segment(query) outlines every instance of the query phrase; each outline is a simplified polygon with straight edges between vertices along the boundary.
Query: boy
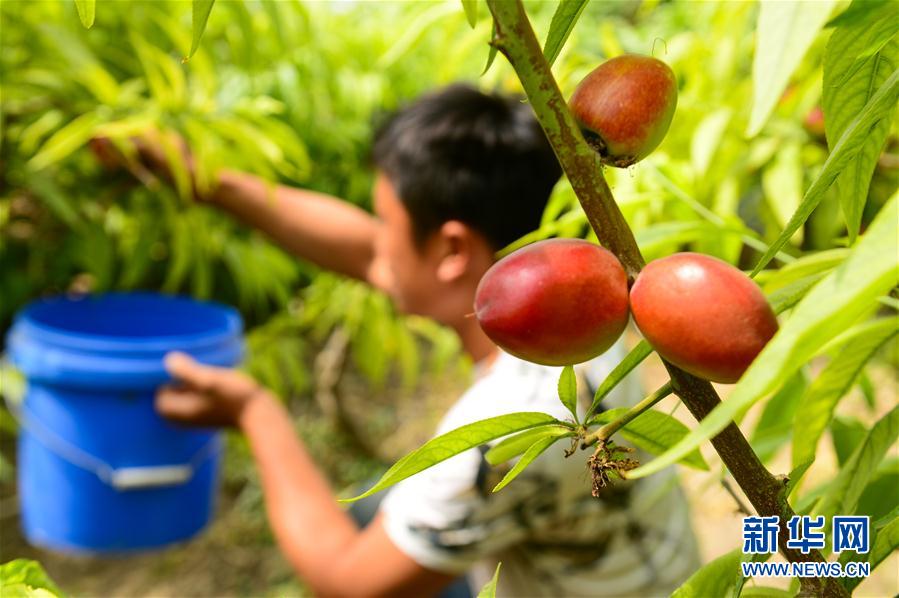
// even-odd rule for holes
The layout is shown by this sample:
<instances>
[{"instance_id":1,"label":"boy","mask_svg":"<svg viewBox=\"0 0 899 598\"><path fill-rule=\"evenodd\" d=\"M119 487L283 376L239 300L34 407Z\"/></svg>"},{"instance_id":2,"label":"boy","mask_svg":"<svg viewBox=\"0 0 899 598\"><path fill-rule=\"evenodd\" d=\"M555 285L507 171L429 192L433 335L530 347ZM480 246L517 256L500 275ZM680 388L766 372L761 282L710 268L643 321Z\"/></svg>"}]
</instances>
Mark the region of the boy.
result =
<instances>
[{"instance_id":1,"label":"boy","mask_svg":"<svg viewBox=\"0 0 899 598\"><path fill-rule=\"evenodd\" d=\"M686 506L671 474L614 487L601 499L592 498L582 455L563 459L561 442L500 493L490 493L500 474L484 462L482 450L471 449L391 488L375 519L362 530L336 502L329 486L292 430L290 419L278 400L249 377L234 371L200 365L185 355L171 354L165 363L179 384L161 389L155 406L164 417L189 424L235 426L247 434L261 476L269 519L282 551L316 595L430 595L466 571L475 593L492 574L497 561L503 561L498 594L520 596L666 595L698 566ZM431 317L454 329L476 365L477 381L441 421L438 434L470 422L513 411L545 411L562 418L568 415L555 396L559 369L526 363L500 351L483 333L471 315L476 284L493 262L497 250L538 226L548 196L562 172L529 107L518 99L486 94L458 84L424 97L396 114L376 135L373 154L377 174L372 197L377 218L335 198L304 190L278 187L272 202L263 181L244 173L221 172L214 190L202 200L257 228L286 249L321 266L366 281L387 292L401 310ZM623 357L620 344L585 367L585 377L595 385ZM640 393L629 379L605 403L609 405L633 403ZM144 158L164 171L159 154L145 145Z\"/></svg>"}]
</instances>

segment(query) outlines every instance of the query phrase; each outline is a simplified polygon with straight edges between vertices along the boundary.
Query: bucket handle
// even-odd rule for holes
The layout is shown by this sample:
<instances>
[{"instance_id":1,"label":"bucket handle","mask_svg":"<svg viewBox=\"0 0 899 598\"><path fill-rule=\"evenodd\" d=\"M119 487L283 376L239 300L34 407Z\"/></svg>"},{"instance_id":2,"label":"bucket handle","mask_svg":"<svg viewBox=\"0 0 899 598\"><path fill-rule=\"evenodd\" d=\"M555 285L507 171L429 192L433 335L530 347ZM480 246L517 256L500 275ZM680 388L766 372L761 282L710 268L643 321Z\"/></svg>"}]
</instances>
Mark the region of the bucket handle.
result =
<instances>
[{"instance_id":1,"label":"bucket handle","mask_svg":"<svg viewBox=\"0 0 899 598\"><path fill-rule=\"evenodd\" d=\"M198 468L209 458L221 450L220 438L217 434L197 450L187 463L173 465L116 467L74 445L46 427L35 418L29 415L23 401L19 403L13 400L7 400L7 406L12 416L22 429L26 430L56 455L75 466L94 474L103 482L119 491L133 490L184 484L190 480Z\"/></svg>"}]
</instances>

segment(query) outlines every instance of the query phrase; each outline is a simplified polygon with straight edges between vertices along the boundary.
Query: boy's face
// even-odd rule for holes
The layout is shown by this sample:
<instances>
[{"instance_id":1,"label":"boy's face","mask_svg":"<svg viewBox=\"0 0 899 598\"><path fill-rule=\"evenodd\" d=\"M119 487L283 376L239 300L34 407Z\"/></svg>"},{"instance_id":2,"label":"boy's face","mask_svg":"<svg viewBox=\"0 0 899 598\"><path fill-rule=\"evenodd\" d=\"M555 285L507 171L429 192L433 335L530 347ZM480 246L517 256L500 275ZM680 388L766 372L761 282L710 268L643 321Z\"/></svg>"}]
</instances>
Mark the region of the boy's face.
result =
<instances>
[{"instance_id":1,"label":"boy's face","mask_svg":"<svg viewBox=\"0 0 899 598\"><path fill-rule=\"evenodd\" d=\"M385 174L378 173L374 184L373 205L380 224L375 242L375 255L371 282L391 297L400 311L428 316L434 299L429 291L435 287L434 267L428 258L427 246L420 248L415 245L411 218Z\"/></svg>"},{"instance_id":2,"label":"boy's face","mask_svg":"<svg viewBox=\"0 0 899 598\"><path fill-rule=\"evenodd\" d=\"M410 215L387 177L382 173L377 173L373 193L374 210L380 222L375 244L375 254L370 275L371 282L390 296L401 312L427 316L451 326L473 310L474 291L478 280L489 265L492 258L492 251L485 246L486 263L481 259L472 260L470 253L480 250L476 242L460 242L453 239L454 226L465 227L459 223L451 224L429 236L422 246L416 245Z\"/></svg>"}]
</instances>

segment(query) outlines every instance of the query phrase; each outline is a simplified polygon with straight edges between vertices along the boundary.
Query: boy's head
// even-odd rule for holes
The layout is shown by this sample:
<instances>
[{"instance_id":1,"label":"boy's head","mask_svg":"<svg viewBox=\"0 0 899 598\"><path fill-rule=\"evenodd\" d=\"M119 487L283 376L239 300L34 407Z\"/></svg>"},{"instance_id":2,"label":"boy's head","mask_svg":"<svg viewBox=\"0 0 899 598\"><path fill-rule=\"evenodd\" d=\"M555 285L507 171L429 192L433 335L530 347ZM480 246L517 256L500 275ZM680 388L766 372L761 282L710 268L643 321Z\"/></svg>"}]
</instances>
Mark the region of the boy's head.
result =
<instances>
[{"instance_id":1,"label":"boy's head","mask_svg":"<svg viewBox=\"0 0 899 598\"><path fill-rule=\"evenodd\" d=\"M372 157L377 171L374 193L375 210L382 222L377 244L373 277L376 283L390 293L402 310L429 316L451 325L472 311L473 294L478 281L492 263L494 252L538 227L548 197L562 170L529 105L514 97L483 93L461 83L424 96L393 115L376 133Z\"/></svg>"}]
</instances>

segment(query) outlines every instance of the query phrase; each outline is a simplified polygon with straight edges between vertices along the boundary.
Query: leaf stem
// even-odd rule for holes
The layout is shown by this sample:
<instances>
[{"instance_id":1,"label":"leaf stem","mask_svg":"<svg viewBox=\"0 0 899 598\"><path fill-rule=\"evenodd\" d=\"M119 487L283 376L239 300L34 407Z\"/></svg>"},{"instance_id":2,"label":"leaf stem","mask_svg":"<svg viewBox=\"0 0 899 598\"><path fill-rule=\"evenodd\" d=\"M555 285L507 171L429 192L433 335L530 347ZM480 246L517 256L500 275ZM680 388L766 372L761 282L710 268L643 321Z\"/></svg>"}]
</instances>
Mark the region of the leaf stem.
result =
<instances>
[{"instance_id":1,"label":"leaf stem","mask_svg":"<svg viewBox=\"0 0 899 598\"><path fill-rule=\"evenodd\" d=\"M617 419L602 426L594 432L584 437L581 448L584 449L598 442L607 440L615 433L663 399L670 395L673 391L673 387L670 380L654 392L639 402Z\"/></svg>"}]
</instances>

